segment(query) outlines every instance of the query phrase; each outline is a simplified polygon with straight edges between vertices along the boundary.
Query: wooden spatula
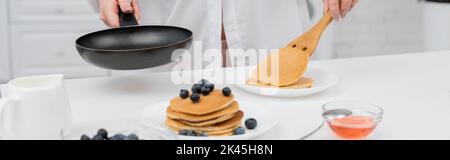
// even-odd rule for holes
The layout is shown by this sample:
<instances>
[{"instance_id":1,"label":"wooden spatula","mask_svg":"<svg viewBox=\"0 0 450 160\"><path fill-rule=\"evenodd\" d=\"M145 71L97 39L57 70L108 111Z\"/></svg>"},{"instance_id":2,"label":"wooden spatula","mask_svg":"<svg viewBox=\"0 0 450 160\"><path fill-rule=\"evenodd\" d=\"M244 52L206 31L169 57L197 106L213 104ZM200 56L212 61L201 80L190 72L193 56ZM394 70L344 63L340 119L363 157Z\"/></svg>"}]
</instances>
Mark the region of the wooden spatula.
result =
<instances>
[{"instance_id":1,"label":"wooden spatula","mask_svg":"<svg viewBox=\"0 0 450 160\"><path fill-rule=\"evenodd\" d=\"M326 28L332 21L332 17L330 12L327 12L315 26L293 41L287 46L279 49L278 53L271 53L266 59L259 64L257 70L253 74L250 80L263 84L282 87L283 86L288 86L295 83L302 77L306 70L309 62L309 58L314 52L322 34Z\"/></svg>"},{"instance_id":2,"label":"wooden spatula","mask_svg":"<svg viewBox=\"0 0 450 160\"><path fill-rule=\"evenodd\" d=\"M322 34L330 23L332 22L332 19L331 12L327 12L317 23L316 25L307 32L306 32L302 35L290 43L289 43L288 47L291 47L299 49L303 51L309 55L310 57L313 54L318 44Z\"/></svg>"}]
</instances>

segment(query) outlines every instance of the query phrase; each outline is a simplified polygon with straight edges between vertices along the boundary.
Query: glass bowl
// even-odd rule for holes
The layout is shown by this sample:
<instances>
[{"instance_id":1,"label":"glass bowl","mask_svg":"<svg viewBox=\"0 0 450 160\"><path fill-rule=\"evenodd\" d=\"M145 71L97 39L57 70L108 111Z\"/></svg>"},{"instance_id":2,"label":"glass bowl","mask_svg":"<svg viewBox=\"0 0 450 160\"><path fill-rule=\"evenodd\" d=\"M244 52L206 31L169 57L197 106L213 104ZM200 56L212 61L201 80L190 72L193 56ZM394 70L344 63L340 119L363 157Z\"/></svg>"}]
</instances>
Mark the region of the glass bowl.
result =
<instances>
[{"instance_id":1,"label":"glass bowl","mask_svg":"<svg viewBox=\"0 0 450 160\"><path fill-rule=\"evenodd\" d=\"M331 129L338 137L346 139L363 139L369 136L377 126L382 119L383 115L383 110L376 105L362 102L352 101L339 101L335 102L331 102L326 104L322 106L323 113L333 111L340 111L349 112L344 116L329 117L324 117L325 121Z\"/></svg>"}]
</instances>

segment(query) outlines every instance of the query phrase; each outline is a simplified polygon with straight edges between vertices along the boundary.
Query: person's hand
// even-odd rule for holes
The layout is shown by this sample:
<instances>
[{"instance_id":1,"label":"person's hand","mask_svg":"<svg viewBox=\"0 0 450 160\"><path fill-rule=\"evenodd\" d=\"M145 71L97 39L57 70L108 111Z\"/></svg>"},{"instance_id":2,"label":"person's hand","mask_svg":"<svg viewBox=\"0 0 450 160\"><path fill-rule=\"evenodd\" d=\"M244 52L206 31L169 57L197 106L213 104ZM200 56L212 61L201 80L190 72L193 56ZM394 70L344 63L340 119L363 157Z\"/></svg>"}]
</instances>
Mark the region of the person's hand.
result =
<instances>
[{"instance_id":1,"label":"person's hand","mask_svg":"<svg viewBox=\"0 0 450 160\"><path fill-rule=\"evenodd\" d=\"M346 16L350 11L356 4L359 1L357 0L323 0L324 6L324 12L330 11L334 20L338 21L346 17Z\"/></svg>"},{"instance_id":2,"label":"person's hand","mask_svg":"<svg viewBox=\"0 0 450 160\"><path fill-rule=\"evenodd\" d=\"M137 0L98 0L99 5L100 17L100 18L107 26L117 28L115 27L119 27L119 17L118 13L120 8L124 13L134 13L137 20L139 20L141 15L140 9L138 5Z\"/></svg>"}]
</instances>

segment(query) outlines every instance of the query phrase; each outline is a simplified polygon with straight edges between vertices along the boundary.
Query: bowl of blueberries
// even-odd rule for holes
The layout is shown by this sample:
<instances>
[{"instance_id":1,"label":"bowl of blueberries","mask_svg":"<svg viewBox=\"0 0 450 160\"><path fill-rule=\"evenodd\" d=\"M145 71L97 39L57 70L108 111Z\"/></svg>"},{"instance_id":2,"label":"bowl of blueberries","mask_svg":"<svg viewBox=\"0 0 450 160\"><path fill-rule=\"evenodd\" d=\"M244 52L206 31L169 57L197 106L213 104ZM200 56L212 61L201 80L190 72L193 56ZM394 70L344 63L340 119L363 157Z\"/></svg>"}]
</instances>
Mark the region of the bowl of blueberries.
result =
<instances>
[{"instance_id":1,"label":"bowl of blueberries","mask_svg":"<svg viewBox=\"0 0 450 160\"><path fill-rule=\"evenodd\" d=\"M142 140L136 124L136 120L133 118L116 118L112 119L102 119L81 123L75 123L66 128L61 131L61 139L64 140Z\"/></svg>"},{"instance_id":2,"label":"bowl of blueberries","mask_svg":"<svg viewBox=\"0 0 450 160\"><path fill-rule=\"evenodd\" d=\"M68 127L64 129L60 132L61 138L63 140L165 140L176 139L176 134L168 134L169 132L156 125L148 126L142 126L139 122L138 118L126 117L121 118L101 119L92 121L80 123L73 124ZM156 124L156 122L151 121L152 124Z\"/></svg>"},{"instance_id":3,"label":"bowl of blueberries","mask_svg":"<svg viewBox=\"0 0 450 160\"><path fill-rule=\"evenodd\" d=\"M102 128L95 132L97 133L91 135L87 134L82 134L79 138L79 140L140 140L140 138L136 132L130 131L107 131L106 129Z\"/></svg>"}]
</instances>

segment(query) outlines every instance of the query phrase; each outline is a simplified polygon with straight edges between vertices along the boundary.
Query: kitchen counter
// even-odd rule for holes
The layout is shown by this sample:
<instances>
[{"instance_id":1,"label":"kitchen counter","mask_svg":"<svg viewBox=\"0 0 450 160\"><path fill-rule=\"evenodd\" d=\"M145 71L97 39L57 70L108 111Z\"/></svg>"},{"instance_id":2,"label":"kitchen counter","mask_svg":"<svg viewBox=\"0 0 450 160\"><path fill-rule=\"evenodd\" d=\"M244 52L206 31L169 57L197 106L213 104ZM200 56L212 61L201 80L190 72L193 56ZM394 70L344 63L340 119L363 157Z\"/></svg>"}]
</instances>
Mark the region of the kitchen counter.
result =
<instances>
[{"instance_id":1,"label":"kitchen counter","mask_svg":"<svg viewBox=\"0 0 450 160\"><path fill-rule=\"evenodd\" d=\"M303 136L298 134L302 123L308 123L308 119L315 118L321 114L321 107L324 103L335 100L354 100L375 103L384 109L384 118L370 139L450 139L450 51L438 52L416 53L385 56L317 61L311 62L310 68L317 68L329 71L338 75L340 80L337 85L322 93L308 97L296 98L276 98L253 95L234 87L231 87L237 99L245 100L270 107L274 111L274 115L280 123L273 129L257 139L297 139ZM178 90L187 86L173 85L170 80L170 73L157 73L159 74L95 78L66 80L66 85L72 105L75 122L85 122L99 119L136 116L145 107L171 98L178 95ZM332 133L314 135L308 139L333 139Z\"/></svg>"}]
</instances>

